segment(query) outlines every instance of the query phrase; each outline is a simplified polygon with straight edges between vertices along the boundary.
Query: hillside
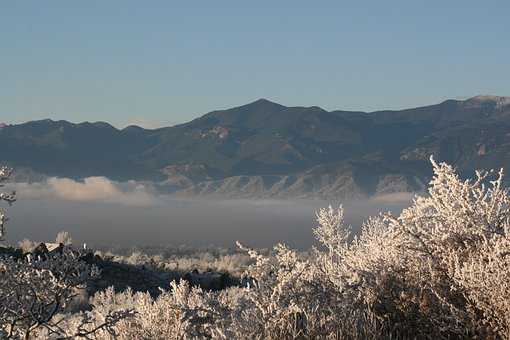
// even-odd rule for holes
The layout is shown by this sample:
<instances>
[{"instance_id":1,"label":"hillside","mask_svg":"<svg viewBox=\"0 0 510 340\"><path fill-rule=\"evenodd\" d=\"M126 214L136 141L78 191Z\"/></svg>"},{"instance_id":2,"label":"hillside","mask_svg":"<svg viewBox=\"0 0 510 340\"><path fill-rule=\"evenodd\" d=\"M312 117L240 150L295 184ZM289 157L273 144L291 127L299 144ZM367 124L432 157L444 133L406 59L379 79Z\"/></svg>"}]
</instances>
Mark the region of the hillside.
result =
<instances>
[{"instance_id":1,"label":"hillside","mask_svg":"<svg viewBox=\"0 0 510 340\"><path fill-rule=\"evenodd\" d=\"M39 178L43 175L76 178L101 175L119 181L131 179L157 181L163 190L184 195L218 195L236 197L362 197L378 193L419 190L432 174L428 156L454 164L461 174L467 175L477 168L508 168L510 164L510 97L478 96L464 101L450 100L434 105L397 111L357 112L324 110L319 107L288 107L262 99L240 107L210 112L185 124L152 130L131 126L121 130L103 122L74 124L66 121L40 120L17 125L0 125L0 159L20 169L20 180Z\"/></svg>"}]
</instances>

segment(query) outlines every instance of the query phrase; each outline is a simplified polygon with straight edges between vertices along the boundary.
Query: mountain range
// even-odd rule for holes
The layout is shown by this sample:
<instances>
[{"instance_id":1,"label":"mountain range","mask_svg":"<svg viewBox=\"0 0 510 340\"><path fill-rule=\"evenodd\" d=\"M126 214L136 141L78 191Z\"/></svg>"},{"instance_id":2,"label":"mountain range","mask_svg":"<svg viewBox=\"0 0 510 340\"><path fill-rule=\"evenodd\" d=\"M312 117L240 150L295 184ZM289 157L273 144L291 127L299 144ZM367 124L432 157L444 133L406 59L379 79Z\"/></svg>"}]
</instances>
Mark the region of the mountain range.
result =
<instances>
[{"instance_id":1,"label":"mountain range","mask_svg":"<svg viewBox=\"0 0 510 340\"><path fill-rule=\"evenodd\" d=\"M0 124L0 160L18 169L17 180L37 180L46 176L57 176L78 179L91 176L104 176L117 181L134 180L155 182L161 190L184 196L274 197L360 198L384 193L420 191L431 177L430 157L453 164L462 175L471 175L476 168L510 168L510 97L478 96L465 100L448 100L434 105L395 111L360 112L346 111L327 111L319 107L288 107L263 99L232 109L213 111L184 124L156 129L146 129L136 126L118 129L104 122L74 124L67 121L40 120L14 125Z\"/></svg>"}]
</instances>

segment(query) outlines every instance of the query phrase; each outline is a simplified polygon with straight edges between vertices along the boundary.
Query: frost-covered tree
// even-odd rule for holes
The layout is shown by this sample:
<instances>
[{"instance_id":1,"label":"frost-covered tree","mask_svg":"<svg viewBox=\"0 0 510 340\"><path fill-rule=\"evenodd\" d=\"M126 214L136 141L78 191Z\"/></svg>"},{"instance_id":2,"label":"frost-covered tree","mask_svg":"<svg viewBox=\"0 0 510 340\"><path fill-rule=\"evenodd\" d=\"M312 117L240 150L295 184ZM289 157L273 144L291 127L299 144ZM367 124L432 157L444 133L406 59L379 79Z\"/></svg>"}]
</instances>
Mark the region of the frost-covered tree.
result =
<instances>
[{"instance_id":1,"label":"frost-covered tree","mask_svg":"<svg viewBox=\"0 0 510 340\"><path fill-rule=\"evenodd\" d=\"M70 317L67 313L79 291L84 289L87 282L99 274L97 268L89 265L81 259L84 254L65 248L63 254L56 255L43 259L36 259L31 256L27 259L4 255L0 256L0 338L22 338L27 339L36 337L49 338L89 338L99 331L115 334L112 326L120 320L133 314L128 310L120 310L105 314L101 322L92 321L90 315L82 313L72 317L75 321L75 326L71 332L68 328L63 326ZM94 327L89 326L93 323Z\"/></svg>"},{"instance_id":2,"label":"frost-covered tree","mask_svg":"<svg viewBox=\"0 0 510 340\"><path fill-rule=\"evenodd\" d=\"M431 182L427 196L417 197L411 207L404 210L398 218L388 217L388 222L399 232L401 246L413 255L408 258L409 277L415 281L427 302L423 312L436 327L461 335L471 335L506 338L510 337L510 288L508 284L510 277L510 200L507 189L503 187L503 171L477 171L474 180L461 180L452 167L444 163L438 164L431 159L434 170L434 176Z\"/></svg>"},{"instance_id":3,"label":"frost-covered tree","mask_svg":"<svg viewBox=\"0 0 510 340\"><path fill-rule=\"evenodd\" d=\"M510 200L507 190L502 187L503 172L477 172L474 180L461 180L452 167L444 163L438 164L431 158L434 174L427 196L417 197L409 208L403 210L399 217L386 214L370 219L363 225L361 234L350 243L346 242L347 233L341 222L341 210L337 212L333 209L322 209L318 215L319 226L316 231L319 239L325 246L326 252L318 252L318 269L327 273L324 278L329 281L341 292L347 293L353 310L363 309L380 320L380 325L401 336L442 337L489 337L505 339L510 337L509 309L510 305L510 260L509 253Z\"/></svg>"},{"instance_id":4,"label":"frost-covered tree","mask_svg":"<svg viewBox=\"0 0 510 340\"><path fill-rule=\"evenodd\" d=\"M71 235L66 231L60 231L56 236L55 242L61 244L68 246L72 245L73 241Z\"/></svg>"},{"instance_id":5,"label":"frost-covered tree","mask_svg":"<svg viewBox=\"0 0 510 340\"><path fill-rule=\"evenodd\" d=\"M105 315L102 322L98 323L94 319L94 327L90 327L92 320L88 314L81 314L77 317L72 317L75 321L75 326L72 332L62 326L69 316L65 315L80 289L84 289L87 282L99 275L96 267L88 265L83 259L86 254L75 251L70 248L64 248L63 253L59 254L39 256L28 254L22 257L22 252L7 247L0 254L0 338L15 339L46 338L44 339L83 338L89 338L100 330L109 334L115 334L112 326L120 320L132 315L131 311L121 310ZM0 186L7 180L12 173L12 169L5 167L0 167ZM10 193L0 193L0 200L11 204L16 200L14 191ZM0 210L0 239L5 236L5 223L7 219L4 212Z\"/></svg>"},{"instance_id":6,"label":"frost-covered tree","mask_svg":"<svg viewBox=\"0 0 510 340\"><path fill-rule=\"evenodd\" d=\"M30 259L26 261L19 258L3 256L0 260L0 327L9 336L20 336L27 337L36 329L41 326L58 330L58 321L52 319L59 311L63 310L72 299L75 294L75 290L81 287L88 278L97 275L93 268L89 268L86 264L70 252L62 255L43 260Z\"/></svg>"},{"instance_id":7,"label":"frost-covered tree","mask_svg":"<svg viewBox=\"0 0 510 340\"><path fill-rule=\"evenodd\" d=\"M13 169L8 167L2 166L0 169L0 188L4 186L3 183L7 181L10 177L12 173ZM3 241L5 237L5 225L8 219L6 215L4 210L0 209L0 241ZM15 192L8 193L0 192L0 201L6 201L9 205L16 201Z\"/></svg>"}]
</instances>

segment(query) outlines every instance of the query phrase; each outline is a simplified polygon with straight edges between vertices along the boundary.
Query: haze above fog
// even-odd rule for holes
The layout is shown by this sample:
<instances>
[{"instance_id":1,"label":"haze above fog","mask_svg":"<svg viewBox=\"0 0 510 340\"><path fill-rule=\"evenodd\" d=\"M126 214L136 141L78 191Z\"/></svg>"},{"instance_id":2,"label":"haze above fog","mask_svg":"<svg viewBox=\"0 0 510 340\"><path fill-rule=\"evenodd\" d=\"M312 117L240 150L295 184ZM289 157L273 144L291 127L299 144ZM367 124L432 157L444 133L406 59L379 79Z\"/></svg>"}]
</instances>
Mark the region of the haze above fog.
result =
<instances>
[{"instance_id":1,"label":"haze above fog","mask_svg":"<svg viewBox=\"0 0 510 340\"><path fill-rule=\"evenodd\" d=\"M199 247L210 245L228 247L234 247L236 239L255 247L270 247L279 241L301 249L307 249L314 244L312 229L315 225L315 211L330 204L337 206L342 203L346 211L346 221L356 232L363 220L382 211L398 212L410 202L412 195L406 193L388 195L362 201L334 202L319 200L260 200L238 199L186 199L160 194L150 185L132 181L121 183L115 182L103 177L90 177L80 182L62 178L51 178L42 183L19 183L9 186L18 191L18 200L9 210L8 239L14 243L25 238L37 241L51 241L58 232L64 230L70 232L76 242L99 246L121 246L126 247L146 245L185 245Z\"/></svg>"}]
</instances>

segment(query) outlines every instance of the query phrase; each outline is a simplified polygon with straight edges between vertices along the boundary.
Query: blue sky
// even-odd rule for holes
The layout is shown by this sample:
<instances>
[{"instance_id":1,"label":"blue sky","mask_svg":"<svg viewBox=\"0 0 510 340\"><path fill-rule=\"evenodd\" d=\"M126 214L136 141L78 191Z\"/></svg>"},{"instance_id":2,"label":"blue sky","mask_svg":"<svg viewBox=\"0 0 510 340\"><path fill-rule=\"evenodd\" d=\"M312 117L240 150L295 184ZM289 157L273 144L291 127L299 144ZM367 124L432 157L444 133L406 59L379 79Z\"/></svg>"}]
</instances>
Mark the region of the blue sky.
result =
<instances>
[{"instance_id":1,"label":"blue sky","mask_svg":"<svg viewBox=\"0 0 510 340\"><path fill-rule=\"evenodd\" d=\"M326 109L374 110L393 109L436 103L448 98L464 98L480 94L510 95L510 1L504 1L237 1L34 1L0 1L0 121L17 122L43 118L64 119L76 122L104 120L121 127L134 122L151 127L185 122L211 110L232 107L265 98L290 106L320 106Z\"/></svg>"}]
</instances>

